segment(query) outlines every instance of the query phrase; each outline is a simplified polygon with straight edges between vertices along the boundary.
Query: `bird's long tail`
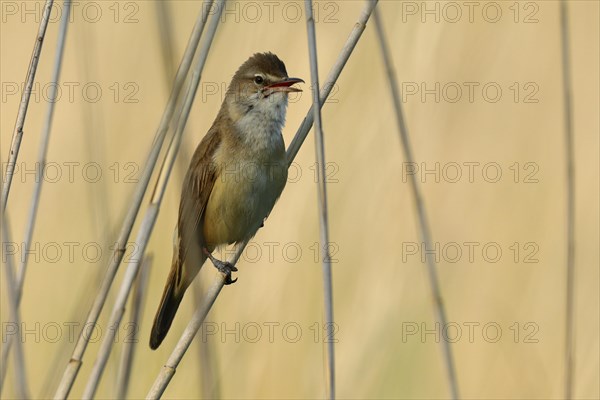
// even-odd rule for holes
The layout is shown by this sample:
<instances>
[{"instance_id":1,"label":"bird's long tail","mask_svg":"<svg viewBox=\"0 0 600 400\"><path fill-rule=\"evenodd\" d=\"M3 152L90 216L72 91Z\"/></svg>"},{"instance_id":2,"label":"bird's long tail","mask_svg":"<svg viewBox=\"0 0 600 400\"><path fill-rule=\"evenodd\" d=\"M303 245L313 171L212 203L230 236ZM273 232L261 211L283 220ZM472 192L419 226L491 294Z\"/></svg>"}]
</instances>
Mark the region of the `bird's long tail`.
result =
<instances>
[{"instance_id":1,"label":"bird's long tail","mask_svg":"<svg viewBox=\"0 0 600 400\"><path fill-rule=\"evenodd\" d=\"M186 290L200 270L207 257L202 251L200 246L195 243L188 244L187 248L188 252L180 253L179 248L179 238L176 231L171 269L162 296L153 324L150 337L150 348L154 350L159 347L169 330Z\"/></svg>"},{"instance_id":2,"label":"bird's long tail","mask_svg":"<svg viewBox=\"0 0 600 400\"><path fill-rule=\"evenodd\" d=\"M150 338L150 346L153 350L159 347L168 332L183 297L186 288L178 288L177 281L177 267L173 265L165 286L160 304L153 323Z\"/></svg>"}]
</instances>

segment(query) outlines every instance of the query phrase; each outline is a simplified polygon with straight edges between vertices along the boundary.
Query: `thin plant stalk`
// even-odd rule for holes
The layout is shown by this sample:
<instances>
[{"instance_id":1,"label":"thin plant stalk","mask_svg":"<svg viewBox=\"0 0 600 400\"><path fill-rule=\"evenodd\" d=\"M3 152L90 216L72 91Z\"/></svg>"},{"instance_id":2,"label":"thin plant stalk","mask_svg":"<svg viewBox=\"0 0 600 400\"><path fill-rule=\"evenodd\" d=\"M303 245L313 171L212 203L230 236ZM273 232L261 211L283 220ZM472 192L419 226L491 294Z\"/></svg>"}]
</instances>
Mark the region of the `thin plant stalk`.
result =
<instances>
[{"instance_id":1,"label":"thin plant stalk","mask_svg":"<svg viewBox=\"0 0 600 400\"><path fill-rule=\"evenodd\" d=\"M181 141L181 137L186 125L199 84L201 75L215 34L220 21L220 12L224 7L225 0L217 0L218 11L214 14L208 27L207 36L203 42L197 57L196 65L193 71L176 132L172 138L167 154L164 159L151 201L140 227L136 241L140 255L144 254L159 212L169 178L174 164ZM131 260L128 266L111 314L108 330L104 338L83 395L84 400L93 398L112 349L115 335L124 314L126 302L138 272L140 264L140 258Z\"/></svg>"},{"instance_id":2,"label":"thin plant stalk","mask_svg":"<svg viewBox=\"0 0 600 400\"><path fill-rule=\"evenodd\" d=\"M174 112L176 103L191 65L192 60L208 17L209 6L212 4L212 0L206 0L203 5L192 31L189 41L176 75L171 93L157 130L152 147L145 164L144 169L137 186L129 209L122 226L114 253L108 266L100 290L95 299L84 326L95 326L108 296L109 291L125 252L128 240L161 149L169 124ZM82 329L71 358L65 370L55 395L55 399L66 399L76 378L82 363L82 359L89 341L89 337Z\"/></svg>"},{"instance_id":3,"label":"thin plant stalk","mask_svg":"<svg viewBox=\"0 0 600 400\"><path fill-rule=\"evenodd\" d=\"M366 27L366 24L376 5L379 0L368 0L361 12L360 16L329 73L324 84L320 90L320 103L322 108L325 102L357 43ZM287 150L286 155L289 167L292 163L309 132L314 121L313 105L303 120Z\"/></svg>"},{"instance_id":4,"label":"thin plant stalk","mask_svg":"<svg viewBox=\"0 0 600 400\"><path fill-rule=\"evenodd\" d=\"M39 26L32 54L25 81L25 86L21 98L14 129L12 139L8 160L5 179L3 183L0 203L2 206L2 213L6 208L8 198L16 164L24 131L23 131L30 98L40 56L51 11L53 0L46 0Z\"/></svg>"},{"instance_id":5,"label":"thin plant stalk","mask_svg":"<svg viewBox=\"0 0 600 400\"><path fill-rule=\"evenodd\" d=\"M15 364L16 390L18 398L25 399L29 398L25 364L24 360L21 330L21 322L17 299L15 280L13 275L14 271L12 263L12 256L9 254L3 263L5 271L6 283L6 289L8 300L10 319L8 324L15 327L16 342L14 358ZM7 219L8 216L5 212L0 222L3 240L3 248L5 243L11 243ZM8 368L5 364L3 368ZM0 388L0 392L3 386L3 384Z\"/></svg>"},{"instance_id":6,"label":"thin plant stalk","mask_svg":"<svg viewBox=\"0 0 600 400\"><path fill-rule=\"evenodd\" d=\"M381 19L376 8L374 15L375 26L388 79L390 91L392 95L399 132L406 162L413 163L414 159L401 104L399 92L392 61L386 39ZM415 176L412 175L410 181L420 229L420 238L427 248L433 248L430 229L422 196ZM437 320L443 326L447 326L447 319L435 263L429 256L426 263ZM451 395L454 400L459 398L458 386L452 352L448 341L442 339L441 343Z\"/></svg>"},{"instance_id":7,"label":"thin plant stalk","mask_svg":"<svg viewBox=\"0 0 600 400\"><path fill-rule=\"evenodd\" d=\"M160 34L160 45L162 57L165 80L166 84L170 84L171 78L173 74L173 49L174 47L171 8L170 10L171 3L156 0L155 4L157 20L157 24ZM185 145L185 136L184 139L184 146L180 146L179 155L176 162L176 174L179 182L182 182L187 169L190 157L188 146Z\"/></svg>"},{"instance_id":8,"label":"thin plant stalk","mask_svg":"<svg viewBox=\"0 0 600 400\"><path fill-rule=\"evenodd\" d=\"M570 400L573 395L575 341L574 326L575 269L575 186L574 153L574 142L572 108L572 91L570 57L568 11L567 2L563 0L560 3L560 18L563 86L564 98L564 123L565 145L566 175L566 189L567 227L566 288L565 327L565 358L564 395L565 399Z\"/></svg>"},{"instance_id":9,"label":"thin plant stalk","mask_svg":"<svg viewBox=\"0 0 600 400\"><path fill-rule=\"evenodd\" d=\"M160 399L175 373L178 366L211 308L224 285L226 276L218 272L216 277L206 294L204 301L195 313L192 319L188 324L164 367L160 372L145 399ZM320 92L322 107L361 36L365 29L368 20L378 0L374 0L367 3L331 70L325 83ZM314 116L312 106L299 128L287 151L288 167L292 163L312 126ZM238 245L232 257L228 260L232 265L236 264L248 242Z\"/></svg>"},{"instance_id":10,"label":"thin plant stalk","mask_svg":"<svg viewBox=\"0 0 600 400\"><path fill-rule=\"evenodd\" d=\"M133 336L124 341L117 377L117 382L116 399L125 399L127 395L131 374L131 369L135 352L135 349L139 339L139 329L142 311L142 307L146 296L149 275L153 260L153 256L150 254L145 257L134 287L131 304L131 314L129 324L133 329Z\"/></svg>"},{"instance_id":11,"label":"thin plant stalk","mask_svg":"<svg viewBox=\"0 0 600 400\"><path fill-rule=\"evenodd\" d=\"M165 82L169 86L173 73L173 48L175 47L173 39L172 17L170 8L171 4L163 1L155 2L157 20L157 24L160 34L160 45L162 57ZM176 163L176 173L180 187L187 169L190 157L188 146L185 146L185 136L184 139L184 146L180 146Z\"/></svg>"},{"instance_id":12,"label":"thin plant stalk","mask_svg":"<svg viewBox=\"0 0 600 400\"><path fill-rule=\"evenodd\" d=\"M160 47L162 55L163 66L166 78L166 82L170 83L171 78L173 74L174 66L173 62L174 58L173 53L174 43L172 31L172 19L170 9L171 3L160 1L155 2L157 24L160 35Z\"/></svg>"},{"instance_id":13,"label":"thin plant stalk","mask_svg":"<svg viewBox=\"0 0 600 400\"><path fill-rule=\"evenodd\" d=\"M335 399L335 369L334 342L333 338L334 330L333 305L333 289L331 265L331 259L329 251L329 231L327 197L326 185L324 135L322 127L320 95L318 91L319 85L318 67L315 25L311 0L305 0L305 5L310 63L311 75L311 83L313 98L313 107L315 139L315 149L317 162L318 180L318 202L320 229L320 239L324 257L322 261L326 328L327 332L328 388L329 399Z\"/></svg>"},{"instance_id":14,"label":"thin plant stalk","mask_svg":"<svg viewBox=\"0 0 600 400\"><path fill-rule=\"evenodd\" d=\"M214 352L215 352L213 342L210 338L206 337L198 342L198 357L200 368L201 399L222 399L220 387L220 378L218 372L218 364ZM194 299L194 304L202 304L205 291L202 286L200 280L197 280L194 285L193 289Z\"/></svg>"},{"instance_id":15,"label":"thin plant stalk","mask_svg":"<svg viewBox=\"0 0 600 400\"><path fill-rule=\"evenodd\" d=\"M204 321L207 315L224 285L226 276L222 273L218 272L212 284L206 293L205 301L201 305L196 311L166 363L163 367L146 397L146 399L160 399L169 383L174 375L178 366L197 333L198 329ZM233 266L237 262L247 241L242 246L238 246L233 256L229 261Z\"/></svg>"},{"instance_id":16,"label":"thin plant stalk","mask_svg":"<svg viewBox=\"0 0 600 400\"><path fill-rule=\"evenodd\" d=\"M63 12L61 18L57 41L54 65L52 73L48 107L43 126L37 164L40 172L44 171L46 164L47 151L49 143L51 129L56 101L57 90L62 64L66 36L71 5L71 0L65 0L63 3ZM36 180L30 206L28 221L25 230L25 234L23 242L23 248L28 250L30 245L36 220L39 203L41 194L42 184L44 180L40 178ZM15 289L17 308L20 304L24 283L29 251L25 251L21 258L15 281L16 285ZM2 347L1 363L3 367L0 373L0 388L4 380L6 371L5 366L9 355L13 338L11 335Z\"/></svg>"}]
</instances>

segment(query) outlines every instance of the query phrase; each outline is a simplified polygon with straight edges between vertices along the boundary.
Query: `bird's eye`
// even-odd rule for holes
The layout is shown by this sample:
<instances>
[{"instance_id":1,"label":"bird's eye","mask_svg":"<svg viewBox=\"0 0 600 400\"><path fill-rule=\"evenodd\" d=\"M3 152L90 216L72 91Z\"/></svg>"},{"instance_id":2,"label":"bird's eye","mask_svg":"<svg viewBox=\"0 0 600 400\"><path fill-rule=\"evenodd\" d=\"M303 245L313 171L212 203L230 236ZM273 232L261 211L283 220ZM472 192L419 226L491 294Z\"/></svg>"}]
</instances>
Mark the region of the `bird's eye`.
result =
<instances>
[{"instance_id":1,"label":"bird's eye","mask_svg":"<svg viewBox=\"0 0 600 400\"><path fill-rule=\"evenodd\" d=\"M254 79L254 82L257 84L262 84L264 82L264 78L262 76L258 75L256 75Z\"/></svg>"}]
</instances>

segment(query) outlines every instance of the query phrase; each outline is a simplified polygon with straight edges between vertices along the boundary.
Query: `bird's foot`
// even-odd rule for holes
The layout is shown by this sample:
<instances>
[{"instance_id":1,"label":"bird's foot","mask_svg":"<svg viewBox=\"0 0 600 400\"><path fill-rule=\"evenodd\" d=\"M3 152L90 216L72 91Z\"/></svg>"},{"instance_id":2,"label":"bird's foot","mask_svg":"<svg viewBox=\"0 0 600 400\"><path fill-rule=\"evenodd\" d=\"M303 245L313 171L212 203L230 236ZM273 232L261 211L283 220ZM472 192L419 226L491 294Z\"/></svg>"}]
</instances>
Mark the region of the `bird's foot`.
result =
<instances>
[{"instance_id":1,"label":"bird's foot","mask_svg":"<svg viewBox=\"0 0 600 400\"><path fill-rule=\"evenodd\" d=\"M225 285L229 285L236 282L237 278L232 280L231 273L239 270L234 265L229 262L216 259L211 253L204 249L205 253L210 260L218 271L225 275Z\"/></svg>"}]
</instances>

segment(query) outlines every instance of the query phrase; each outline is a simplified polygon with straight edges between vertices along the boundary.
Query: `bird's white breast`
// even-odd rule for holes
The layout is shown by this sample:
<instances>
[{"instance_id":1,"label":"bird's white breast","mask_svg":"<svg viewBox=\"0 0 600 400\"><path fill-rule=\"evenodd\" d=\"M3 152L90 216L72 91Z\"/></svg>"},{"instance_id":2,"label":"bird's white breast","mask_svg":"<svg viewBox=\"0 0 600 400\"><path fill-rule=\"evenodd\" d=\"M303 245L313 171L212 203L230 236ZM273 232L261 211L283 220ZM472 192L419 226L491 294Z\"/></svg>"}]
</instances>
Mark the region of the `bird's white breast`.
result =
<instances>
[{"instance_id":1,"label":"bird's white breast","mask_svg":"<svg viewBox=\"0 0 600 400\"><path fill-rule=\"evenodd\" d=\"M240 118L236 123L240 136L249 148L258 150L263 149L268 152L269 148L276 147L283 144L283 139L281 133L285 120L287 104L287 95L283 93L277 92L266 98L258 99L254 106Z\"/></svg>"},{"instance_id":2,"label":"bird's white breast","mask_svg":"<svg viewBox=\"0 0 600 400\"><path fill-rule=\"evenodd\" d=\"M282 94L283 100L272 95L265 99L239 119L236 123L239 138L242 143L229 154L224 146L215 153L215 160L220 167L221 172L213 188L205 214L205 227L210 227L211 233L205 231L208 241L217 244L237 242L252 237L270 212L283 189L287 179L287 166L284 141L281 133L285 118L287 98Z\"/></svg>"}]
</instances>

